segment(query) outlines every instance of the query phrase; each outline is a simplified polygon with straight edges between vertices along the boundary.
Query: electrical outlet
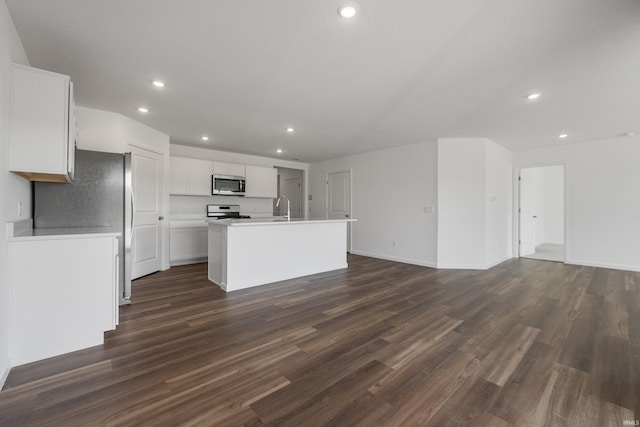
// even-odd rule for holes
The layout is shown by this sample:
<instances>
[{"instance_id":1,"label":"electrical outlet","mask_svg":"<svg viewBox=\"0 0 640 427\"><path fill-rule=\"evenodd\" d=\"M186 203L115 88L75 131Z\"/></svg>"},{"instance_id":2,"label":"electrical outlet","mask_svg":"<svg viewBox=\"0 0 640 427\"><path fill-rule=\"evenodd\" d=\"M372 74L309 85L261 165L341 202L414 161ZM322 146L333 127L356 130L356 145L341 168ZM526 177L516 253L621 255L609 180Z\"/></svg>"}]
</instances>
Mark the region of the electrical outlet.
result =
<instances>
[{"instance_id":1,"label":"electrical outlet","mask_svg":"<svg viewBox=\"0 0 640 427\"><path fill-rule=\"evenodd\" d=\"M20 201L18 201L18 217L21 218L22 216L22 202Z\"/></svg>"},{"instance_id":2,"label":"electrical outlet","mask_svg":"<svg viewBox=\"0 0 640 427\"><path fill-rule=\"evenodd\" d=\"M397 245L397 244L396 240L392 240L392 247L396 247Z\"/></svg>"}]
</instances>

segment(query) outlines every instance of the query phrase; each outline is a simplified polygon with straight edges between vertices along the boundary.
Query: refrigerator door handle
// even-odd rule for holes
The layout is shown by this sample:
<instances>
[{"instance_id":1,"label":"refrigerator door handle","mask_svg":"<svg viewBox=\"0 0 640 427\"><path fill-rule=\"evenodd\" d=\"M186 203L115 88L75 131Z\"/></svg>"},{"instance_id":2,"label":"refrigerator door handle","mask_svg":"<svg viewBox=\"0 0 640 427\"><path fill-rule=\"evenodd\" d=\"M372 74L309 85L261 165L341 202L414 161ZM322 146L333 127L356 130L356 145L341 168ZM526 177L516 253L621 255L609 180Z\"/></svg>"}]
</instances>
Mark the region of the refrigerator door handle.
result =
<instances>
[{"instance_id":1,"label":"refrigerator door handle","mask_svg":"<svg viewBox=\"0 0 640 427\"><path fill-rule=\"evenodd\" d=\"M132 184L132 168L131 153L125 153L124 157L125 175L125 204L124 251L124 268L125 272L124 277L124 284L121 297L123 304L129 304L131 299L132 255L133 255L132 246L134 223L135 202Z\"/></svg>"}]
</instances>

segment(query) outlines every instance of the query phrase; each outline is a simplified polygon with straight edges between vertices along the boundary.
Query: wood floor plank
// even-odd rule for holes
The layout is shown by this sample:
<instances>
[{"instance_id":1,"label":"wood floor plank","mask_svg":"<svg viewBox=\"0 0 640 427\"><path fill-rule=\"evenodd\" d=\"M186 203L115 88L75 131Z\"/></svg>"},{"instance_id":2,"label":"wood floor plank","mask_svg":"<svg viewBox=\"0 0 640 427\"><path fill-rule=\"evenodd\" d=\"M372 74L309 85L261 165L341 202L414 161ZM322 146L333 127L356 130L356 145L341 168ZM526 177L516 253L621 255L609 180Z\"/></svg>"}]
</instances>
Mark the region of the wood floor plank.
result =
<instances>
[{"instance_id":1,"label":"wood floor plank","mask_svg":"<svg viewBox=\"0 0 640 427\"><path fill-rule=\"evenodd\" d=\"M133 281L133 305L121 307L119 328L104 335L106 344L12 369L0 397L0 426L241 426L287 425L322 426L619 426L640 419L640 273L522 259L509 260L487 271L433 269L349 254L349 268L281 282L227 294L207 280L207 264L180 266Z\"/></svg>"}]
</instances>

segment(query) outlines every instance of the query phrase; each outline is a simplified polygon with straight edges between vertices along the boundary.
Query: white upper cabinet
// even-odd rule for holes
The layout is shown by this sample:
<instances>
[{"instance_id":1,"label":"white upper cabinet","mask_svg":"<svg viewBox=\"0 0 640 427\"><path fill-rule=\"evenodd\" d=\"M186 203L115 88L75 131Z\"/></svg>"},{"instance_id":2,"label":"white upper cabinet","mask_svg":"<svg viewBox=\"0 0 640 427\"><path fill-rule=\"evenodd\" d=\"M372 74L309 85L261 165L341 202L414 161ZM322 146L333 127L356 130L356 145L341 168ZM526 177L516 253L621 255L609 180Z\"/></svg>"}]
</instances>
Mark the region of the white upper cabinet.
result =
<instances>
[{"instance_id":1,"label":"white upper cabinet","mask_svg":"<svg viewBox=\"0 0 640 427\"><path fill-rule=\"evenodd\" d=\"M75 152L75 120L72 84L69 77L63 75L16 64L12 64L10 73L9 130L9 170L31 181L66 182L73 180Z\"/></svg>"},{"instance_id":2,"label":"white upper cabinet","mask_svg":"<svg viewBox=\"0 0 640 427\"><path fill-rule=\"evenodd\" d=\"M170 194L189 194L189 159L180 157L176 157L170 156Z\"/></svg>"},{"instance_id":3,"label":"white upper cabinet","mask_svg":"<svg viewBox=\"0 0 640 427\"><path fill-rule=\"evenodd\" d=\"M218 175L224 175L245 177L245 165L243 164L226 163L222 162L214 161L214 173Z\"/></svg>"},{"instance_id":4,"label":"white upper cabinet","mask_svg":"<svg viewBox=\"0 0 640 427\"><path fill-rule=\"evenodd\" d=\"M266 198L277 198L277 170L272 167L267 167L219 162L181 157L170 156L170 195L192 195L211 196L212 174L245 177L245 197Z\"/></svg>"},{"instance_id":5,"label":"white upper cabinet","mask_svg":"<svg viewBox=\"0 0 640 427\"><path fill-rule=\"evenodd\" d=\"M212 191L212 177L214 169L213 162L211 161L196 159L190 159L189 166L189 184L190 194L197 195L211 195Z\"/></svg>"},{"instance_id":6,"label":"white upper cabinet","mask_svg":"<svg viewBox=\"0 0 640 427\"><path fill-rule=\"evenodd\" d=\"M170 157L170 194L179 195L190 195L207 196L211 195L211 182L213 171L213 162L205 160L176 157Z\"/></svg>"},{"instance_id":7,"label":"white upper cabinet","mask_svg":"<svg viewBox=\"0 0 640 427\"><path fill-rule=\"evenodd\" d=\"M277 198L277 169L271 167L267 167L246 165L246 180L245 197L266 198Z\"/></svg>"}]
</instances>

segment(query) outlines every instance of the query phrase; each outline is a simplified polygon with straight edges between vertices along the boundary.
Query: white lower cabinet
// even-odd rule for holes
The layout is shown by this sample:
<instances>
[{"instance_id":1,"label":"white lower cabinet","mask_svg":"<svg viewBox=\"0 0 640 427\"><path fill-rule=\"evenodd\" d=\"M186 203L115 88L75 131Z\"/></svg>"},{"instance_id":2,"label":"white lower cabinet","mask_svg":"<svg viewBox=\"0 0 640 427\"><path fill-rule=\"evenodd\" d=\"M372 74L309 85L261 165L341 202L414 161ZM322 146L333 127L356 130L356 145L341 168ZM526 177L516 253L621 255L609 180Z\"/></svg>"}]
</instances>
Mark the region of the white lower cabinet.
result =
<instances>
[{"instance_id":1,"label":"white lower cabinet","mask_svg":"<svg viewBox=\"0 0 640 427\"><path fill-rule=\"evenodd\" d=\"M193 227L184 227L172 225L170 233L170 262L172 266L188 264L206 261L208 254L208 230L203 220L203 226Z\"/></svg>"},{"instance_id":2,"label":"white lower cabinet","mask_svg":"<svg viewBox=\"0 0 640 427\"><path fill-rule=\"evenodd\" d=\"M12 365L16 366L105 343L104 332L115 329L118 319L118 242L115 236L73 235L67 236L33 237L10 240L8 244L9 268L9 280L11 291L10 351Z\"/></svg>"}]
</instances>

